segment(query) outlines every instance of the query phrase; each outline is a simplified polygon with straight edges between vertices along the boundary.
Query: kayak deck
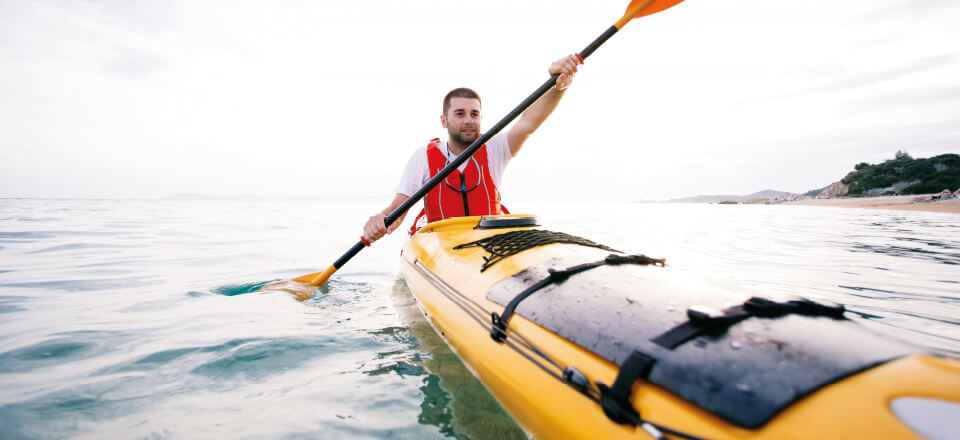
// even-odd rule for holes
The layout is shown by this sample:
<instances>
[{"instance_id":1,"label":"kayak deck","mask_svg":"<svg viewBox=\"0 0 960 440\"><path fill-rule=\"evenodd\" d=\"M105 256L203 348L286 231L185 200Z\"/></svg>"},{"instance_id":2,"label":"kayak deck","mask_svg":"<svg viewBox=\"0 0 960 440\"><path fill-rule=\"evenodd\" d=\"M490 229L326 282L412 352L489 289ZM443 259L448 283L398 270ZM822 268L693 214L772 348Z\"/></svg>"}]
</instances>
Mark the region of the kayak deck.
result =
<instances>
[{"instance_id":1,"label":"kayak deck","mask_svg":"<svg viewBox=\"0 0 960 440\"><path fill-rule=\"evenodd\" d=\"M960 388L960 369L954 361L910 354L913 348L836 328L855 324L822 317L789 316L775 319L749 319L716 335L704 335L675 349L651 346L651 337L682 324L689 304L719 305L744 299L696 283L686 274L654 266L597 267L545 288L521 302L510 320L506 339L499 343L491 335L495 314L502 314L511 297L556 270L604 259L612 253L610 248L562 242L529 248L489 264L492 255L482 246L461 246L516 231L532 230L533 225L483 229L477 216L435 222L418 231L403 249L404 275L427 319L477 377L523 427L536 438L635 438L645 432L631 423L614 423L604 410L599 386L615 384L627 356L636 348L658 359L649 376L628 385L629 403L642 421L706 438L764 438L838 436L916 436L892 415L886 405L896 396L917 395L957 401ZM818 329L810 343L777 348L778 342L809 330L812 321ZM819 343L835 334L845 335L844 343L828 345ZM851 364L822 362L835 357L857 360ZM852 356L842 357L852 347L865 347ZM765 388L755 383L774 383ZM785 358L790 369L781 367Z\"/></svg>"}]
</instances>

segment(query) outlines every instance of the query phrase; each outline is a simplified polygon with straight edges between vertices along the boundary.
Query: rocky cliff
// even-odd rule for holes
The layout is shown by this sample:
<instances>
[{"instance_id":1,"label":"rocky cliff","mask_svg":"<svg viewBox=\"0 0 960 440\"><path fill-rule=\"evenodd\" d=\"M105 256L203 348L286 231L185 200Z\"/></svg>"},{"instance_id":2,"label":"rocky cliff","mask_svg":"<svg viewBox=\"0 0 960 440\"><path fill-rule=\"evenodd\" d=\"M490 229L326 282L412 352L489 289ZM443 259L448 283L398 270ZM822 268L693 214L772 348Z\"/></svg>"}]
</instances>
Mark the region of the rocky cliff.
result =
<instances>
[{"instance_id":1,"label":"rocky cliff","mask_svg":"<svg viewBox=\"0 0 960 440\"><path fill-rule=\"evenodd\" d=\"M816 197L819 198L828 198L841 197L847 195L849 192L849 186L840 181L838 181L823 189Z\"/></svg>"}]
</instances>

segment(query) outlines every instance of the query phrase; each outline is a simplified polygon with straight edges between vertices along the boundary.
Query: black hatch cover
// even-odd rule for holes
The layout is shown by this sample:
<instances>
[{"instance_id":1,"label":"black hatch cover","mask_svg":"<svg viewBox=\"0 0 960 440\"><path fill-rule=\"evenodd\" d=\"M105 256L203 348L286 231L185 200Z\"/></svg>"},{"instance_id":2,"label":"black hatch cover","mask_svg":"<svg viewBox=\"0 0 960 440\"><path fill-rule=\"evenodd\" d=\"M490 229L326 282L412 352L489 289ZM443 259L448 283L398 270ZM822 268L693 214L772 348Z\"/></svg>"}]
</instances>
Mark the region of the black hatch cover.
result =
<instances>
[{"instance_id":1,"label":"black hatch cover","mask_svg":"<svg viewBox=\"0 0 960 440\"><path fill-rule=\"evenodd\" d=\"M563 282L546 286L520 303L515 312L620 366L635 350L656 359L648 380L741 427L759 428L790 404L822 387L866 369L917 351L909 345L882 338L850 320L813 316L789 315L777 318L749 318L718 334L701 335L671 350L650 341L656 337L687 321L687 308L697 304L719 309L742 303L751 294L736 294L689 282L672 268L629 265L601 266L575 275ZM548 276L548 269L559 270L590 261L581 256L553 259L531 267L495 285L488 291L487 298L504 306L518 293Z\"/></svg>"}]
</instances>

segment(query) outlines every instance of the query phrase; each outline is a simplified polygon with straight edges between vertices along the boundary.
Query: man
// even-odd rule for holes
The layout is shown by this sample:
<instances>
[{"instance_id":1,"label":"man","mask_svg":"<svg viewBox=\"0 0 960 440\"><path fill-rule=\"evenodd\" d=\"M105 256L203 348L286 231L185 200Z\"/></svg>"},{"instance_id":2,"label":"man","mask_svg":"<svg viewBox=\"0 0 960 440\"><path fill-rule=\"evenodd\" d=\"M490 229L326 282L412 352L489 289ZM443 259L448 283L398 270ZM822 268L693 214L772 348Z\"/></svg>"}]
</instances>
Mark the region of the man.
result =
<instances>
[{"instance_id":1,"label":"man","mask_svg":"<svg viewBox=\"0 0 960 440\"><path fill-rule=\"evenodd\" d=\"M425 199L425 212L429 222L457 216L500 214L499 193L500 179L507 164L520 150L528 137L539 127L554 110L572 82L581 61L577 55L569 55L554 62L547 71L551 74L560 74L556 85L522 113L521 118L506 132L495 135L478 151L458 168L459 173L453 173L429 192ZM469 147L480 135L481 101L477 93L464 87L449 92L444 99L441 125L449 131L447 143L435 139L428 145L415 151L408 162L394 199L384 210L370 217L364 227L363 236L367 242L371 243L394 231L401 225L406 214L401 215L388 229L383 219L407 200L441 169Z\"/></svg>"}]
</instances>

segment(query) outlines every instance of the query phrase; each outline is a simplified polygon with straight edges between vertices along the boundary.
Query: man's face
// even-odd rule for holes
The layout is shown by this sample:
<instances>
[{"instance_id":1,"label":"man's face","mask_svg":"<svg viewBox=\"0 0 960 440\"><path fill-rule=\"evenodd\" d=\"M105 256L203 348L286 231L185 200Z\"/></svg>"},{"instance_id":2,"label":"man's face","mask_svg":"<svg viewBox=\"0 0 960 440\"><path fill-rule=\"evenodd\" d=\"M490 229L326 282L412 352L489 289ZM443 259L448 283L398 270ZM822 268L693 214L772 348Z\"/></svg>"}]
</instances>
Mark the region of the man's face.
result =
<instances>
[{"instance_id":1,"label":"man's face","mask_svg":"<svg viewBox=\"0 0 960 440\"><path fill-rule=\"evenodd\" d=\"M479 100L468 98L455 98L450 99L450 105L446 115L441 116L442 126L447 129L451 139L463 145L468 145L475 141L479 135L481 116L481 105Z\"/></svg>"}]
</instances>

